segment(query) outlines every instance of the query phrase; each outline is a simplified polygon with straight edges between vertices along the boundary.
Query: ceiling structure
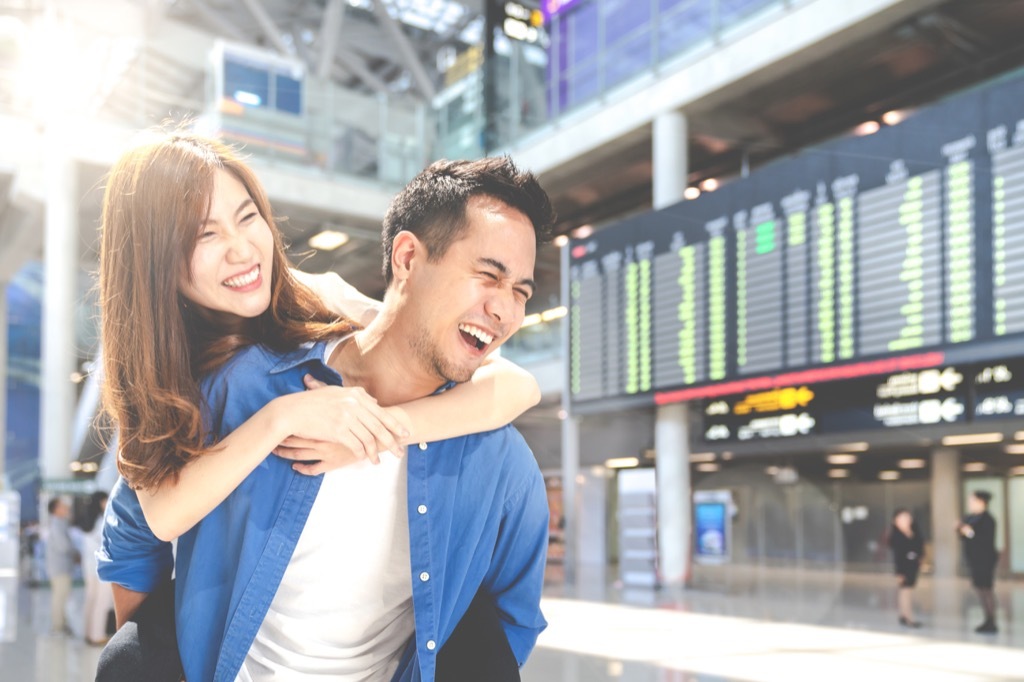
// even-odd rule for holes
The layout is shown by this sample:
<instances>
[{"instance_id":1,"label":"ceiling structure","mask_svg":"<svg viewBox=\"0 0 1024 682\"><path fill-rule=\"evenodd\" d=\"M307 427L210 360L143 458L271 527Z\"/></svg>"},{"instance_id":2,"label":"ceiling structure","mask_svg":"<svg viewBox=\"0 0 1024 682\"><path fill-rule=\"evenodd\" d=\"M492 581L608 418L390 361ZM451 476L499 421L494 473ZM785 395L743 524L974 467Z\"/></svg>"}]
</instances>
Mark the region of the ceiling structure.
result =
<instances>
[{"instance_id":1,"label":"ceiling structure","mask_svg":"<svg viewBox=\"0 0 1024 682\"><path fill-rule=\"evenodd\" d=\"M438 66L446 56L480 40L484 0L0 0L0 109L32 115L31 105L17 95L15 19L26 25L51 6L75 16L76 23L89 29L88 48L72 54L102 76L87 98L84 114L136 128L199 114L206 107L209 48L217 38L268 50L302 62L309 72L355 92L429 103L444 81ZM729 177L800 148L846 132L859 123L893 109L918 106L978 80L1024 63L1024 3L1013 0L951 0L792 70L786 78L747 83L689 110L691 181ZM601 225L651 207L651 133L649 127L609 145L581 170L561 177L543 177L566 231L585 224ZM310 270L336 269L369 294L381 294L378 226L328 215L303 206L277 204L276 212L289 218L283 226L297 256ZM103 167L82 169L82 254L87 270L95 260L95 236ZM547 308L558 293L557 249L542 249L537 266L542 295L533 310ZM338 251L308 256L307 239L324 227L336 224L349 232L352 240Z\"/></svg>"},{"instance_id":2,"label":"ceiling structure","mask_svg":"<svg viewBox=\"0 0 1024 682\"><path fill-rule=\"evenodd\" d=\"M885 112L921 106L989 77L1024 65L1024 3L1017 0L949 0L860 40L844 49L830 51L791 70L785 78L761 78L762 82L738 83L727 93L709 97L687 111L690 139L689 164L692 185L708 178L727 180L776 158L848 132L866 120L878 120ZM574 166L572 175L546 183L567 228L588 223L598 227L629 213L651 209L651 127L620 140L580 166Z\"/></svg>"}]
</instances>

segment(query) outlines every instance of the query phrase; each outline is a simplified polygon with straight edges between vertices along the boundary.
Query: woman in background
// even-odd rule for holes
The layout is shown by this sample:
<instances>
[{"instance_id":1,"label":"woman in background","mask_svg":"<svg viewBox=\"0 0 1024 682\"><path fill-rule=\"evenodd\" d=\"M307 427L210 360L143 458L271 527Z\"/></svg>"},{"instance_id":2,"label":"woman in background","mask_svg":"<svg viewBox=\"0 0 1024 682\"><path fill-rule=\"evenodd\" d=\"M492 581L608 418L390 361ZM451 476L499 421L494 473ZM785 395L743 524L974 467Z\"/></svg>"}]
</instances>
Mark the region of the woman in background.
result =
<instances>
[{"instance_id":1,"label":"woman in background","mask_svg":"<svg viewBox=\"0 0 1024 682\"><path fill-rule=\"evenodd\" d=\"M912 601L912 592L917 580L923 553L923 540L919 531L909 510L900 507L894 514L889 536L889 544L892 549L898 585L898 599L899 623L904 626L914 628L920 627L921 623L915 620Z\"/></svg>"}]
</instances>

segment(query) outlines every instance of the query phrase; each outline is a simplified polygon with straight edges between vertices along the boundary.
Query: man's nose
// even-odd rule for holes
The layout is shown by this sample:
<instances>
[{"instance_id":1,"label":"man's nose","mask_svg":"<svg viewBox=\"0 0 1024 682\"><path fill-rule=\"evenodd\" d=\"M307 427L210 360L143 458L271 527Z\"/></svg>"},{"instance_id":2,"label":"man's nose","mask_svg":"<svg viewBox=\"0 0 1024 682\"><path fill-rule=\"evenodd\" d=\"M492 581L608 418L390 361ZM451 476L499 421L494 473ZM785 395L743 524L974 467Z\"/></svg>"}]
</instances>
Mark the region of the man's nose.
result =
<instances>
[{"instance_id":1,"label":"man's nose","mask_svg":"<svg viewBox=\"0 0 1024 682\"><path fill-rule=\"evenodd\" d=\"M492 293L487 302L486 307L487 313L500 323L505 324L510 323L513 318L516 305L515 294L512 292L503 288L499 288Z\"/></svg>"}]
</instances>

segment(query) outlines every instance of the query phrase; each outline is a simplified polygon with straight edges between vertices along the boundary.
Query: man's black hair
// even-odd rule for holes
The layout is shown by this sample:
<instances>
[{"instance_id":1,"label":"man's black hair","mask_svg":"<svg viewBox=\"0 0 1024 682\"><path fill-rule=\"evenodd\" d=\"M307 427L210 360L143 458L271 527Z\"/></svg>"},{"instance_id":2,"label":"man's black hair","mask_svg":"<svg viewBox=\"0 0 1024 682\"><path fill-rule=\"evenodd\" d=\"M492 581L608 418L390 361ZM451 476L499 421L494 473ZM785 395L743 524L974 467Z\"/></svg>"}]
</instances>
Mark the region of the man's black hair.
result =
<instances>
[{"instance_id":1,"label":"man's black hair","mask_svg":"<svg viewBox=\"0 0 1024 682\"><path fill-rule=\"evenodd\" d=\"M393 200L383 220L383 274L389 286L393 276L391 261L395 236L402 230L412 232L427 247L429 260L434 261L443 257L452 243L458 240L467 227L465 211L468 201L475 196L492 197L523 213L533 225L538 246L551 240L555 216L548 197L533 173L520 171L508 156L486 158L474 161L437 161L418 174Z\"/></svg>"},{"instance_id":2,"label":"man's black hair","mask_svg":"<svg viewBox=\"0 0 1024 682\"><path fill-rule=\"evenodd\" d=\"M974 496L986 504L986 506L990 503L992 496L990 492L983 490L977 490L973 492Z\"/></svg>"}]
</instances>

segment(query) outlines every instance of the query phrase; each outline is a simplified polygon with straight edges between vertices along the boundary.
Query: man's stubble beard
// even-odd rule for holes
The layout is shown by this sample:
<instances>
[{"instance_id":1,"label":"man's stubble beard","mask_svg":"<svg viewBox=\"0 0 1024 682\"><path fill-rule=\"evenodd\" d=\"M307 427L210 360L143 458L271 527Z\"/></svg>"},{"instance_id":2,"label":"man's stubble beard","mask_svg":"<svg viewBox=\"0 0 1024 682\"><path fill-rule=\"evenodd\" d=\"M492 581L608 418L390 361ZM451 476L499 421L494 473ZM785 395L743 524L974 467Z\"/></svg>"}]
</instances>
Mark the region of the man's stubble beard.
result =
<instances>
[{"instance_id":1,"label":"man's stubble beard","mask_svg":"<svg viewBox=\"0 0 1024 682\"><path fill-rule=\"evenodd\" d=\"M470 379L475 369L462 368L451 362L442 354L437 345L432 342L429 335L421 328L416 333L411 342L412 349L419 362L428 369L443 383L451 382L464 383Z\"/></svg>"}]
</instances>

